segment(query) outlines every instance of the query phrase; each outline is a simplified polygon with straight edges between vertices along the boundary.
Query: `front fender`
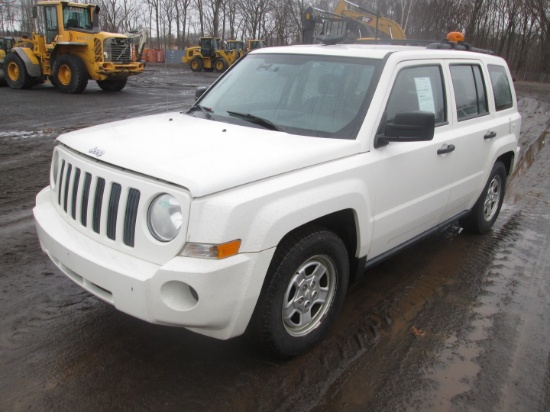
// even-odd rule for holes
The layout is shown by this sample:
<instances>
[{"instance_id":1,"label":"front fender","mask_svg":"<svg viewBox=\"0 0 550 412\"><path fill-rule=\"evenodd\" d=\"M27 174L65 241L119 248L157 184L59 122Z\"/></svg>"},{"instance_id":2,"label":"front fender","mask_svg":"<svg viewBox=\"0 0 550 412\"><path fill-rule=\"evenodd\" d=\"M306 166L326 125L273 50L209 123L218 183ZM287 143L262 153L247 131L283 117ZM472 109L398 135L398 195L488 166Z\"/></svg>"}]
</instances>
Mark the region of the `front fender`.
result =
<instances>
[{"instance_id":1,"label":"front fender","mask_svg":"<svg viewBox=\"0 0 550 412\"><path fill-rule=\"evenodd\" d=\"M297 228L322 217L345 210L351 210L355 217L357 240L356 256L363 256L367 254L372 234L372 200L368 190L364 171L353 167L342 170L337 166L343 164L344 160L306 169L254 183L203 198L194 200L191 205L188 241L202 243L222 243L236 239L241 239L241 252L251 253L258 252L277 246L285 235Z\"/></svg>"},{"instance_id":2,"label":"front fender","mask_svg":"<svg viewBox=\"0 0 550 412\"><path fill-rule=\"evenodd\" d=\"M42 73L39 61L30 48L26 47L15 47L13 50L23 61L28 74L32 77L41 77Z\"/></svg>"}]
</instances>

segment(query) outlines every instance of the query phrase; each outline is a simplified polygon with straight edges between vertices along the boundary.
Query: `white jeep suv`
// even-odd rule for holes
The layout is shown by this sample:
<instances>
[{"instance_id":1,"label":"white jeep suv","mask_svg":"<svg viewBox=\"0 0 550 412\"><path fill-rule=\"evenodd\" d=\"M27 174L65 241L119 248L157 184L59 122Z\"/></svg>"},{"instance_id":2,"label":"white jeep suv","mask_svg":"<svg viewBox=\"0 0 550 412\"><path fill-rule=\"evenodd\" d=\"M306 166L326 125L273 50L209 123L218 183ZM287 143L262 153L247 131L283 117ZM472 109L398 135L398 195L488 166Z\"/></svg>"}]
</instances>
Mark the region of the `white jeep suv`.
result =
<instances>
[{"instance_id":1,"label":"white jeep suv","mask_svg":"<svg viewBox=\"0 0 550 412\"><path fill-rule=\"evenodd\" d=\"M153 323L183 327L214 338L227 339L248 332L267 352L280 357L296 356L316 344L334 321L343 302L348 283L373 264L457 219L468 230L484 234L493 226L502 204L507 177L516 165L520 120L510 73L504 60L489 54L419 47L358 45L270 47L250 53L214 83L187 113L168 113L106 124L60 135L53 153L50 185L38 194L34 211L41 246L61 271L83 288L126 313Z\"/></svg>"}]
</instances>

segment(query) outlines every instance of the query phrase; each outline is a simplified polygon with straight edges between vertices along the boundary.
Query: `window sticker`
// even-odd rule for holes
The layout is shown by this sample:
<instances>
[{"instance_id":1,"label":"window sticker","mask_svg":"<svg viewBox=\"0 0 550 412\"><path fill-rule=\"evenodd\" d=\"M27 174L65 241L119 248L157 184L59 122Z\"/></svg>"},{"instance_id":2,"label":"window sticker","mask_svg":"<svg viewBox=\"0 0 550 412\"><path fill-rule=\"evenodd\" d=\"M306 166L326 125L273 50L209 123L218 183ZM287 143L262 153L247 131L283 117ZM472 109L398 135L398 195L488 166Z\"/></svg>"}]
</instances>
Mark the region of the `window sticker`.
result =
<instances>
[{"instance_id":1,"label":"window sticker","mask_svg":"<svg viewBox=\"0 0 550 412\"><path fill-rule=\"evenodd\" d=\"M435 113L435 105L431 82L429 77L414 77L418 101L420 110Z\"/></svg>"}]
</instances>

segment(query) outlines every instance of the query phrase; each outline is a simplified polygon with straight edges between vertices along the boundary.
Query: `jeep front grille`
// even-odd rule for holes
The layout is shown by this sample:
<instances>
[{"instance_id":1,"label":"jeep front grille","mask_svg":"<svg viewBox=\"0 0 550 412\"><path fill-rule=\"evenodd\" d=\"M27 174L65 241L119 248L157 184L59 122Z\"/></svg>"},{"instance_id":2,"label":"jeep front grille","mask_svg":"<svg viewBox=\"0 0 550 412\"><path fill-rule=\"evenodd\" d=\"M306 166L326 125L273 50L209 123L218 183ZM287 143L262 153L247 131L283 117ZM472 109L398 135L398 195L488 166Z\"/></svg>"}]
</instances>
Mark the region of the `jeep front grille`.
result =
<instances>
[{"instance_id":1,"label":"jeep front grille","mask_svg":"<svg viewBox=\"0 0 550 412\"><path fill-rule=\"evenodd\" d=\"M129 187L123 187L120 183L107 180L100 176L94 176L89 172L73 165L66 160L62 160L57 185L57 200L61 209L75 221L79 221L83 227L90 228L96 233L117 242L117 228L120 223L118 218L120 206L124 208L123 218L122 241L127 246L134 247L137 213L141 194L139 190ZM107 196L108 202L103 202L104 196Z\"/></svg>"}]
</instances>

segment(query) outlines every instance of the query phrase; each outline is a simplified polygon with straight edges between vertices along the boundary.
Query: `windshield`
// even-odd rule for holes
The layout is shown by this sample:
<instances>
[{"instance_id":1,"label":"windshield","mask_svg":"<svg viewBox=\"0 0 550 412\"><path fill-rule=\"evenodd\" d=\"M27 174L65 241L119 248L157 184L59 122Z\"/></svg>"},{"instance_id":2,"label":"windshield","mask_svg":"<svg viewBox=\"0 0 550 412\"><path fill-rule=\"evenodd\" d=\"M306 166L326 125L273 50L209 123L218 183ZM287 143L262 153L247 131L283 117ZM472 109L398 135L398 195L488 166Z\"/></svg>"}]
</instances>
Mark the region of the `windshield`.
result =
<instances>
[{"instance_id":1,"label":"windshield","mask_svg":"<svg viewBox=\"0 0 550 412\"><path fill-rule=\"evenodd\" d=\"M83 29L88 30L92 29L92 24L90 16L90 10L86 7L67 6L63 8L63 22L65 29Z\"/></svg>"},{"instance_id":2,"label":"windshield","mask_svg":"<svg viewBox=\"0 0 550 412\"><path fill-rule=\"evenodd\" d=\"M208 112L212 120L224 121L258 127L263 127L301 135L350 139L355 139L369 106L376 80L375 74L379 61L361 58L288 54L250 54L222 78L198 103L201 109L193 111L193 115L205 117L203 113Z\"/></svg>"}]
</instances>

